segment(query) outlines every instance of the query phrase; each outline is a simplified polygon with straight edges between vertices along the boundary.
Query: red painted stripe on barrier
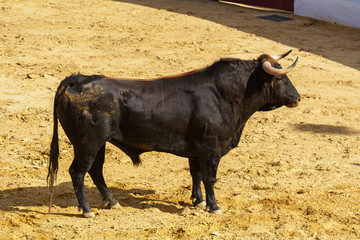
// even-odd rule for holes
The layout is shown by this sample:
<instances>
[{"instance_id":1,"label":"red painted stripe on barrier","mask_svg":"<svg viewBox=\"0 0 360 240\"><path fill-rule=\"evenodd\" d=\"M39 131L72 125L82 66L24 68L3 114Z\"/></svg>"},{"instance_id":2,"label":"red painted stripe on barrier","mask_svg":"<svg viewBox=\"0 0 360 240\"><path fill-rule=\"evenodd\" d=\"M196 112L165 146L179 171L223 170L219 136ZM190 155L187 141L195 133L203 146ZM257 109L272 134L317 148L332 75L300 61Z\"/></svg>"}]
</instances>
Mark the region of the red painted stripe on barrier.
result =
<instances>
[{"instance_id":1,"label":"red painted stripe on barrier","mask_svg":"<svg viewBox=\"0 0 360 240\"><path fill-rule=\"evenodd\" d=\"M294 0L225 0L225 1L238 3L255 6L270 8L288 11L294 12Z\"/></svg>"}]
</instances>

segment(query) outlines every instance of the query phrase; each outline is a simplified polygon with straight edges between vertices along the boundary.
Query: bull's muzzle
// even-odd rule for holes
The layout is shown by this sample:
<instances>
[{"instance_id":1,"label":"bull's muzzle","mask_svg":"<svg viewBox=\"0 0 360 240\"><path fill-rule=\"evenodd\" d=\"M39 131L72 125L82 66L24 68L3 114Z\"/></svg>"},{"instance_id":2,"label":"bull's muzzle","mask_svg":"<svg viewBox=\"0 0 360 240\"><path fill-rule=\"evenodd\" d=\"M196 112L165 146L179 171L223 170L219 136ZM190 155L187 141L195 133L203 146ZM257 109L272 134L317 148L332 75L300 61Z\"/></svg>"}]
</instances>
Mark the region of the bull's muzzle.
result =
<instances>
[{"instance_id":1,"label":"bull's muzzle","mask_svg":"<svg viewBox=\"0 0 360 240\"><path fill-rule=\"evenodd\" d=\"M298 106L301 100L300 96L299 98L298 98L296 103L287 104L286 107L290 108L294 108Z\"/></svg>"}]
</instances>

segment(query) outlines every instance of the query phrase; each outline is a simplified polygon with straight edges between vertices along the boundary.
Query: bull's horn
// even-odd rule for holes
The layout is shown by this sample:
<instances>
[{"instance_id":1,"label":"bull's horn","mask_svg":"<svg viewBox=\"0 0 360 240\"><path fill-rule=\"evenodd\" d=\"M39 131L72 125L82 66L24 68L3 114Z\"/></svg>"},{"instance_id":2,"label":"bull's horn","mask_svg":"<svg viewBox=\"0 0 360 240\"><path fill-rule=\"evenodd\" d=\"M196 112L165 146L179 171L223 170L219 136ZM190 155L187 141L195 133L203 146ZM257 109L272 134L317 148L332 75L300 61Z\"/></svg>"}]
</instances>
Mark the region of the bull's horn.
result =
<instances>
[{"instance_id":1,"label":"bull's horn","mask_svg":"<svg viewBox=\"0 0 360 240\"><path fill-rule=\"evenodd\" d=\"M285 57L291 53L293 51L291 50L283 54L275 56L273 56L271 57L275 60L279 60Z\"/></svg>"},{"instance_id":2,"label":"bull's horn","mask_svg":"<svg viewBox=\"0 0 360 240\"><path fill-rule=\"evenodd\" d=\"M270 62L269 61L265 61L262 65L263 70L269 74L274 75L284 75L290 72L296 65L299 58L298 56L297 58L293 64L289 67L285 69L279 69L272 67Z\"/></svg>"}]
</instances>

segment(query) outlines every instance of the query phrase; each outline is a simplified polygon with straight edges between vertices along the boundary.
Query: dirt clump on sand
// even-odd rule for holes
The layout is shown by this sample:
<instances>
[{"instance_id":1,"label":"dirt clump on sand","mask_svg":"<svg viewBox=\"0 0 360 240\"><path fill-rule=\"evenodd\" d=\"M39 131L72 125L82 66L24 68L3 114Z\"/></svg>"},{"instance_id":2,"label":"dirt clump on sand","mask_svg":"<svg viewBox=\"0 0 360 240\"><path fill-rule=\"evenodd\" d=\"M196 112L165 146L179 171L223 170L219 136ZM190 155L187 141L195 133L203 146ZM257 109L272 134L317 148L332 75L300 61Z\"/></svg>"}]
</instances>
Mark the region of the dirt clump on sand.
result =
<instances>
[{"instance_id":1,"label":"dirt clump on sand","mask_svg":"<svg viewBox=\"0 0 360 240\"><path fill-rule=\"evenodd\" d=\"M0 6L0 123L0 239L252 239L360 239L360 94L360 30L277 12L294 20L285 22L274 22L258 18L275 13L202 0L177 0L69 1L3 0ZM143 165L133 168L130 158L108 143L104 174L109 187L122 206L122 210L111 210L103 208L101 198L89 176L85 177L87 196L96 215L95 219L83 219L77 211L77 202L68 172L73 157L72 148L64 133L60 129L60 166L51 215L47 213L48 193L46 178L52 127L53 98L59 82L72 73L95 74L126 78L153 78L185 72L205 67L222 57L235 54L243 59L255 59L262 53L279 54L292 49L293 53L280 62L287 67L300 55L298 66L288 75L303 98L300 105L293 109L283 107L274 111L256 113L248 122L239 145L221 160L215 190L218 202L224 213L219 216L191 206L191 180L187 159L168 154L153 152L142 154Z\"/></svg>"}]
</instances>

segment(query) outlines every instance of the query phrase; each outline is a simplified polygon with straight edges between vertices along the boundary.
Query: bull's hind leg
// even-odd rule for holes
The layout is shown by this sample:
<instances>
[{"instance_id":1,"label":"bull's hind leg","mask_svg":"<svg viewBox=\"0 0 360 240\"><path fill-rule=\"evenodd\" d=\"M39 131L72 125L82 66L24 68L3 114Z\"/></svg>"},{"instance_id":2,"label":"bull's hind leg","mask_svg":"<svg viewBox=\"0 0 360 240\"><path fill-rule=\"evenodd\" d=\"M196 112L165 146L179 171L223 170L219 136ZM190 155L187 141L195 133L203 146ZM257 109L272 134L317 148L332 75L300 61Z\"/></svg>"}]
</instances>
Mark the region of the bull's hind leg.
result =
<instances>
[{"instance_id":1,"label":"bull's hind leg","mask_svg":"<svg viewBox=\"0 0 360 240\"><path fill-rule=\"evenodd\" d=\"M69 169L69 172L71 176L73 185L75 192L77 198L79 203L79 210L82 209L83 211L83 216L88 217L93 217L95 216L92 210L86 197L84 186L84 177L88 170L86 170L83 168L79 167L78 163L76 162L80 161L75 157L73 162ZM88 160L91 161L91 159Z\"/></svg>"},{"instance_id":2,"label":"bull's hind leg","mask_svg":"<svg viewBox=\"0 0 360 240\"><path fill-rule=\"evenodd\" d=\"M85 193L84 182L84 178L86 174L91 168L97 154L97 148L93 146L91 147L89 146L85 148L74 147L74 159L69 169L69 172L71 176L73 185L79 204L79 209L83 209L83 217L94 217L95 215L90 207L88 200Z\"/></svg>"},{"instance_id":3,"label":"bull's hind leg","mask_svg":"<svg viewBox=\"0 0 360 240\"><path fill-rule=\"evenodd\" d=\"M195 206L205 207L205 202L202 195L201 188L201 183L202 177L199 160L196 158L189 158L190 174L191 172L192 180L192 193L191 197L192 201Z\"/></svg>"},{"instance_id":4,"label":"bull's hind leg","mask_svg":"<svg viewBox=\"0 0 360 240\"><path fill-rule=\"evenodd\" d=\"M103 175L103 167L105 155L105 144L104 144L99 151L96 156L95 160L90 169L89 172L90 175L97 188L103 197L104 204L109 207L115 209L121 208L120 204L117 202L111 193L106 184Z\"/></svg>"}]
</instances>

